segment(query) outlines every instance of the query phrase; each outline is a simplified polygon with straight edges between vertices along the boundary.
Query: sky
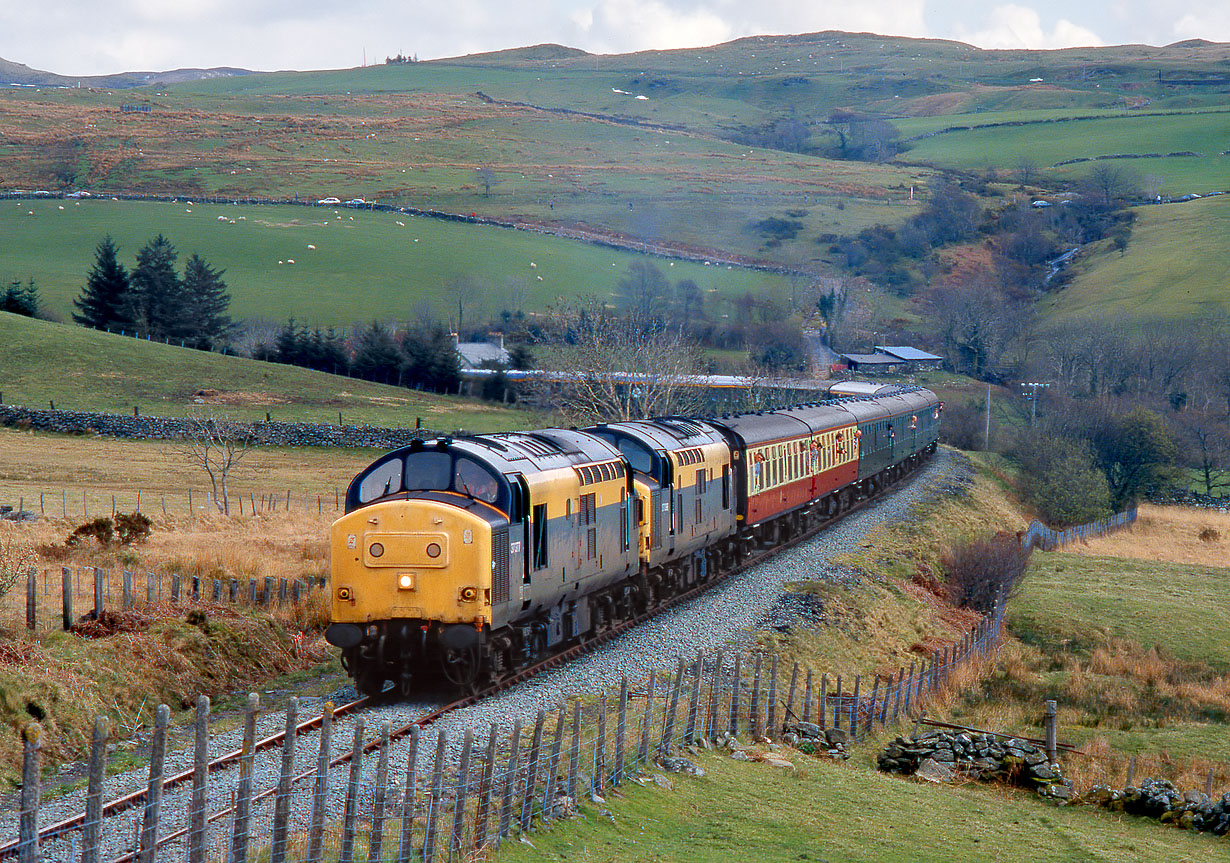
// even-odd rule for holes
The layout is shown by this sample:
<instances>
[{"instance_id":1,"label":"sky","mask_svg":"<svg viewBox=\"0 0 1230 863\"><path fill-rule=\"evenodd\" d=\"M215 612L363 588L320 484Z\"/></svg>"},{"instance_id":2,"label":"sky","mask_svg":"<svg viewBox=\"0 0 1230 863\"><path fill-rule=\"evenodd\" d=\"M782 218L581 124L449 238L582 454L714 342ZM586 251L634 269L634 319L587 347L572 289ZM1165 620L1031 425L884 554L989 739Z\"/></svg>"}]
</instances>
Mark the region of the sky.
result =
<instances>
[{"instance_id":1,"label":"sky","mask_svg":"<svg viewBox=\"0 0 1230 863\"><path fill-rule=\"evenodd\" d=\"M993 0L718 0L249 0L0 0L0 58L68 76L195 67L233 66L256 70L350 68L401 53L428 59L552 42L597 53L705 46L749 35L841 30L961 40L984 48L1047 48L1134 43L1160 45L1191 38L1230 42L1230 4L1223 0L1175 0L1174 5L1154 0L1031 0L1004 3Z\"/></svg>"}]
</instances>

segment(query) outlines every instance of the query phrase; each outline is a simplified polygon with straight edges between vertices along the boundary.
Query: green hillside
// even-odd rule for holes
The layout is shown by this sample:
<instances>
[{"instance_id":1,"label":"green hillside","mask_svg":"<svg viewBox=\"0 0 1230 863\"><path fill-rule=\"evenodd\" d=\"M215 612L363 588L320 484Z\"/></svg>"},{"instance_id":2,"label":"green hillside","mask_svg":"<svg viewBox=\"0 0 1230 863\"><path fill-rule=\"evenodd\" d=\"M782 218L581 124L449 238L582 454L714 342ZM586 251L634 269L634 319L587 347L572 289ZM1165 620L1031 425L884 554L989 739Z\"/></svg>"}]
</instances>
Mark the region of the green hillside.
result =
<instances>
[{"instance_id":1,"label":"green hillside","mask_svg":"<svg viewBox=\"0 0 1230 863\"><path fill-rule=\"evenodd\" d=\"M1138 209L1130 243L1121 255L1106 242L1091 248L1079 262L1069 287L1043 298L1044 309L1052 318L1074 318L1105 314L1111 311L1139 319L1162 318L1183 318L1230 310L1230 293L1226 288L1230 253L1230 195Z\"/></svg>"},{"instance_id":2,"label":"green hillside","mask_svg":"<svg viewBox=\"0 0 1230 863\"><path fill-rule=\"evenodd\" d=\"M1019 112L1015 111L984 113L975 118L970 116L900 120L897 124L905 136L921 135L958 125L969 125L968 129L937 134L911 143L905 158L948 169L993 168L1011 175L1025 159L1031 161L1045 186L1060 186L1084 178L1095 164L1110 164L1134 172L1140 180L1149 175L1160 177L1155 193L1177 197L1188 193L1230 189L1230 158L1222 154L1230 143L1226 137L1230 108L1169 113L1104 113L1100 116L1086 111ZM1064 165L1056 164L1067 160L1134 154L1138 157L1099 162L1087 161ZM1165 156L1172 153L1193 153L1197 155ZM1160 159L1145 154L1164 154Z\"/></svg>"},{"instance_id":3,"label":"green hillside","mask_svg":"<svg viewBox=\"0 0 1230 863\"><path fill-rule=\"evenodd\" d=\"M410 428L420 417L425 428L480 432L533 427L535 421L531 414L474 400L423 393L281 365L179 348L0 313L0 393L5 403L40 408L54 401L55 408L128 413L136 407L145 415L181 416L194 407L194 394L208 390L202 409L235 418L264 420L266 413L282 421L337 422L339 411L345 423Z\"/></svg>"},{"instance_id":4,"label":"green hillside","mask_svg":"<svg viewBox=\"0 0 1230 863\"><path fill-rule=\"evenodd\" d=\"M195 251L223 269L232 294L232 317L284 321L292 315L302 324L344 326L372 320L416 320L424 313L455 320L459 299L468 321L497 317L502 310L541 310L562 300L589 294L610 299L630 265L644 256L536 233L380 212L323 208L151 203L101 200L0 200L0 282L33 277L49 310L67 321L93 263L96 242L109 232L120 247L121 260L131 266L140 247L160 231L174 243L182 260ZM725 312L723 300L745 294L789 296L790 281L784 276L750 270L651 258L672 282L691 278L705 293L711 315Z\"/></svg>"}]
</instances>

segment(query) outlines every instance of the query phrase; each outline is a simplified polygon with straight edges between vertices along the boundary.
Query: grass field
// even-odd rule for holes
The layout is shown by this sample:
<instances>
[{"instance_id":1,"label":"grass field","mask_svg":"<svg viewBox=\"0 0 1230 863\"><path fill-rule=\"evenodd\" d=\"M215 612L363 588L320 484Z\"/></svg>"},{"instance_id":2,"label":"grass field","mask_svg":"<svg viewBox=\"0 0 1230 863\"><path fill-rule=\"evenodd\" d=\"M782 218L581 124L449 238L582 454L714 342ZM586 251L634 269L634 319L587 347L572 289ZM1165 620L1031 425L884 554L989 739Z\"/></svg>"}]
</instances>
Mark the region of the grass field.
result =
<instances>
[{"instance_id":1,"label":"grass field","mask_svg":"<svg viewBox=\"0 0 1230 863\"><path fill-rule=\"evenodd\" d=\"M0 201L0 281L33 277L49 310L67 321L92 265L96 243L109 232L120 247L121 260L131 268L138 249L160 231L174 243L182 261L195 251L222 269L232 295L231 317L283 322L292 315L302 324L342 327L374 320L417 320L424 314L455 321L460 300L467 321L498 317L502 310L540 311L562 300L591 295L610 302L629 265L643 256L535 233L360 210L195 204L186 199L182 204L103 201ZM651 258L672 283L691 278L704 290L711 316L725 312L724 299L747 294L789 297L790 281L777 274Z\"/></svg>"},{"instance_id":2,"label":"grass field","mask_svg":"<svg viewBox=\"0 0 1230 863\"><path fill-rule=\"evenodd\" d=\"M1150 174L1161 178L1159 193L1172 196L1230 189L1230 158L1221 154L1227 147L1225 132L1228 116L1225 108L1165 115L1122 113L1094 118L1089 111L1009 112L897 121L904 135L918 134L951 125L971 125L970 130L949 132L911 143L904 159L951 169L994 168L1010 176L1023 159L1030 159L1048 186L1062 185L1085 177L1096 164L1108 164L1133 172L1140 178ZM1056 167L1056 163L1070 159L1119 154L1173 153L1194 151L1198 156L1123 159L1107 163L1085 162ZM1002 127L977 126L1000 122L1025 122L1029 125ZM1073 120L1056 122L1066 115Z\"/></svg>"},{"instance_id":3,"label":"grass field","mask_svg":"<svg viewBox=\"0 0 1230 863\"><path fill-rule=\"evenodd\" d=\"M706 754L697 759L707 774L700 778L672 776L673 790L627 784L624 793L599 806L586 804L581 817L526 836L529 845L510 841L489 857L494 863L554 859L591 863L610 861L676 861L694 863L801 860L918 863L997 860L1012 863L1038 860L1127 863L1159 857L1173 861L1210 860L1222 843L1213 837L1183 833L1138 819L1079 808L1057 809L1024 794L970 785L951 787L911 781L874 772L863 756L844 764L791 752L795 770L733 761L724 755Z\"/></svg>"},{"instance_id":4,"label":"grass field","mask_svg":"<svg viewBox=\"0 0 1230 863\"><path fill-rule=\"evenodd\" d=\"M0 143L0 175L8 188L85 188L94 191L159 191L167 194L320 198L357 197L454 213L477 213L511 220L554 223L788 262L816 251L801 241L767 249L751 225L770 216L800 211L811 234L902 220L915 211L908 190L930 172L891 166L842 162L749 147L695 133L631 126L591 117L484 103L470 88L443 89L364 94L334 90L310 95L142 94L156 106L148 115L117 112L132 93L0 92L0 110L6 119L6 140ZM490 168L497 183L488 191L477 180L479 167ZM75 129L76 143L64 144L58 130Z\"/></svg>"},{"instance_id":5,"label":"grass field","mask_svg":"<svg viewBox=\"0 0 1230 863\"><path fill-rule=\"evenodd\" d=\"M1064 552L1038 553L1010 616L1011 629L1043 644L1071 644L1074 640L1125 639L1148 648L1156 646L1166 654L1182 660L1198 661L1223 672L1230 671L1230 569L1115 557L1097 557Z\"/></svg>"},{"instance_id":6,"label":"grass field","mask_svg":"<svg viewBox=\"0 0 1230 863\"><path fill-rule=\"evenodd\" d=\"M434 395L286 366L151 343L74 326L37 321L0 312L0 393L6 403L39 408L54 402L57 408L131 414L135 406L144 415L182 416L194 407L193 394L206 389L217 391L204 399L201 409L239 419L264 419L267 413L279 421L337 422L339 411L345 423L411 428L421 418L423 427L443 430L496 431L533 426L534 418L526 412L472 399Z\"/></svg>"},{"instance_id":7,"label":"grass field","mask_svg":"<svg viewBox=\"0 0 1230 863\"><path fill-rule=\"evenodd\" d=\"M1076 318L1113 313L1139 319L1191 317L1230 309L1230 295L1226 290L1226 260L1230 250L1230 195L1161 206L1137 208L1138 218L1124 254L1112 250L1106 242L1093 246L1076 266L1072 281L1062 290L1043 298L1045 314L1054 318Z\"/></svg>"}]
</instances>

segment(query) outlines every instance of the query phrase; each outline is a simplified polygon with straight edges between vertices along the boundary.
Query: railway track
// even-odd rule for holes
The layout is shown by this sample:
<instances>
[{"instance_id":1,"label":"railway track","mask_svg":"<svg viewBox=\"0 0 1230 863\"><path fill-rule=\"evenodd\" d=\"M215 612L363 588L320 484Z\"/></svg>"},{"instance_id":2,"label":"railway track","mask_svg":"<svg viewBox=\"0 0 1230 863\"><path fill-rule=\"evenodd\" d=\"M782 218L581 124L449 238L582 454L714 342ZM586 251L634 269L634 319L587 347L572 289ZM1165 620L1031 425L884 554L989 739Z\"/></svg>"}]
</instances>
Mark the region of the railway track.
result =
<instances>
[{"instance_id":1,"label":"railway track","mask_svg":"<svg viewBox=\"0 0 1230 863\"><path fill-rule=\"evenodd\" d=\"M394 741L407 737L413 728L423 728L450 714L518 685L549 670L593 651L646 621L696 597L712 587L765 562L784 551L807 541L843 519L873 504L912 478L917 468L882 490L878 495L855 502L843 512L828 518L772 547L756 550L735 566L634 618L623 622L597 637L585 640L501 680L489 687L433 709L390 730L389 740ZM106 802L102 807L103 833L107 830L106 821L145 803L148 789L140 788ZM81 813L49 825L39 831L40 846L71 834L84 826L85 814ZM232 749L208 762L208 772L212 775L239 763L243 749ZM362 697L333 709L333 718L356 713L383 700ZM258 753L281 747L286 737L284 730L257 739L253 750ZM163 793L191 781L196 768L188 768L166 777L162 784ZM188 826L158 836L157 848L182 840L188 834ZM324 713L294 726L296 735L319 729ZM330 770L352 761L354 752L348 748L327 762ZM18 839L0 844L0 859L15 857L19 849ZM233 805L211 811L206 818L207 825L233 814ZM138 858L137 850L132 850L112 859L112 863L130 863ZM252 794L252 804L275 795L276 786ZM367 742L362 749L364 754L375 751L382 743L378 737ZM312 778L314 768L294 776L296 783Z\"/></svg>"}]
</instances>

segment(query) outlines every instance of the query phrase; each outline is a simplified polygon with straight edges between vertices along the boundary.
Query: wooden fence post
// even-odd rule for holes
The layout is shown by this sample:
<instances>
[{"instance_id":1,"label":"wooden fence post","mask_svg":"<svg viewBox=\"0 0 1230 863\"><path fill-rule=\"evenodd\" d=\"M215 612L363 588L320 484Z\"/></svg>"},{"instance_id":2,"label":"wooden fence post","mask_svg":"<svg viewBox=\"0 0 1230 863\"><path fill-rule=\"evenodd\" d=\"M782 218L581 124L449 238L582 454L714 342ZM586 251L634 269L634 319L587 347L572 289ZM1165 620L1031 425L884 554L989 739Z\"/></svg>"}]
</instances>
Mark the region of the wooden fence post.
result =
<instances>
[{"instance_id":1,"label":"wooden fence post","mask_svg":"<svg viewBox=\"0 0 1230 863\"><path fill-rule=\"evenodd\" d=\"M823 673L821 678L819 698L818 724L822 730L826 728L826 712L828 696L827 687L827 673ZM810 701L811 690L810 672L809 668L808 696Z\"/></svg>"},{"instance_id":2,"label":"wooden fence post","mask_svg":"<svg viewBox=\"0 0 1230 863\"><path fill-rule=\"evenodd\" d=\"M273 602L274 578L267 575L264 580L261 595L261 605L267 607Z\"/></svg>"},{"instance_id":3,"label":"wooden fence post","mask_svg":"<svg viewBox=\"0 0 1230 863\"><path fill-rule=\"evenodd\" d=\"M1046 700L1045 705L1045 743L1048 763L1054 765L1057 761L1057 703L1053 700Z\"/></svg>"},{"instance_id":4,"label":"wooden fence post","mask_svg":"<svg viewBox=\"0 0 1230 863\"><path fill-rule=\"evenodd\" d=\"M540 710L536 719L527 768L522 800L520 824L520 829L524 832L530 828L532 816L532 806L535 799L545 719L545 711Z\"/></svg>"},{"instance_id":5,"label":"wooden fence post","mask_svg":"<svg viewBox=\"0 0 1230 863\"><path fill-rule=\"evenodd\" d=\"M601 794L606 783L606 751L607 729L607 698L605 689L599 699L597 736L594 747L594 771L592 779L592 787L595 793Z\"/></svg>"},{"instance_id":6,"label":"wooden fence post","mask_svg":"<svg viewBox=\"0 0 1230 863\"><path fill-rule=\"evenodd\" d=\"M306 863L320 863L322 853L324 822L328 805L329 783L329 763L331 759L331 736L334 706L332 702L327 702L323 705L320 729L320 746L314 781L312 806L309 825Z\"/></svg>"},{"instance_id":7,"label":"wooden fence post","mask_svg":"<svg viewBox=\"0 0 1230 863\"><path fill-rule=\"evenodd\" d=\"M760 700L763 654L757 651L755 659L752 691L749 704L748 729L750 739L754 741L761 736L761 721Z\"/></svg>"},{"instance_id":8,"label":"wooden fence post","mask_svg":"<svg viewBox=\"0 0 1230 863\"><path fill-rule=\"evenodd\" d=\"M133 593L132 576L131 572L126 569L122 571L122 596L121 603L123 611L131 611L134 603L133 598Z\"/></svg>"},{"instance_id":9,"label":"wooden fence post","mask_svg":"<svg viewBox=\"0 0 1230 863\"><path fill-rule=\"evenodd\" d=\"M614 768L612 780L615 787L620 787L624 778L628 696L628 683L626 675L621 677L615 745L614 750ZM576 744L574 731L574 746Z\"/></svg>"},{"instance_id":10,"label":"wooden fence post","mask_svg":"<svg viewBox=\"0 0 1230 863\"><path fill-rule=\"evenodd\" d=\"M291 586L292 600L296 606L300 604L302 600L303 584L302 580L298 579L295 579Z\"/></svg>"},{"instance_id":11,"label":"wooden fence post","mask_svg":"<svg viewBox=\"0 0 1230 863\"><path fill-rule=\"evenodd\" d=\"M771 655L766 714L766 721L765 736L771 738L777 735L780 730L777 725L777 684L779 659L776 653Z\"/></svg>"},{"instance_id":12,"label":"wooden fence post","mask_svg":"<svg viewBox=\"0 0 1230 863\"><path fill-rule=\"evenodd\" d=\"M41 863L41 851L38 830L38 823L40 804L40 777L39 754L42 742L42 728L37 722L30 722L23 730L23 759L22 782L19 824L19 863Z\"/></svg>"},{"instance_id":13,"label":"wooden fence post","mask_svg":"<svg viewBox=\"0 0 1230 863\"><path fill-rule=\"evenodd\" d=\"M249 606L253 606L256 604L257 596L257 583L255 579L250 578L248 581L248 588L247 601Z\"/></svg>"},{"instance_id":14,"label":"wooden fence post","mask_svg":"<svg viewBox=\"0 0 1230 863\"><path fill-rule=\"evenodd\" d=\"M369 836L369 863L380 863L382 856L387 804L389 751L389 740L391 732L390 723L386 720L380 725L380 744L373 796L372 826Z\"/></svg>"},{"instance_id":15,"label":"wooden fence post","mask_svg":"<svg viewBox=\"0 0 1230 863\"><path fill-rule=\"evenodd\" d=\"M89 775L84 819L82 826L82 850L81 863L99 863L99 845L101 834L102 795L105 778L107 740L110 732L110 720L104 716L97 716L94 723L89 764Z\"/></svg>"},{"instance_id":16,"label":"wooden fence post","mask_svg":"<svg viewBox=\"0 0 1230 863\"><path fill-rule=\"evenodd\" d=\"M238 580L234 578L230 578L228 587L229 589L228 597L229 595L229 601L233 604L238 602L239 592Z\"/></svg>"},{"instance_id":17,"label":"wooden fence post","mask_svg":"<svg viewBox=\"0 0 1230 863\"><path fill-rule=\"evenodd\" d=\"M840 730L842 726L844 707L844 691L842 683L842 675L836 675L835 687L836 701L833 711L833 715L834 727ZM852 732L851 736L854 736Z\"/></svg>"},{"instance_id":18,"label":"wooden fence post","mask_svg":"<svg viewBox=\"0 0 1230 863\"><path fill-rule=\"evenodd\" d=\"M915 662L912 660L906 680L903 696L903 707L907 715L910 713L912 700L911 695L915 680Z\"/></svg>"},{"instance_id":19,"label":"wooden fence post","mask_svg":"<svg viewBox=\"0 0 1230 863\"><path fill-rule=\"evenodd\" d=\"M727 729L732 734L739 734L739 691L743 684L743 654L735 654L734 659L734 676L731 682L731 713Z\"/></svg>"},{"instance_id":20,"label":"wooden fence post","mask_svg":"<svg viewBox=\"0 0 1230 863\"><path fill-rule=\"evenodd\" d=\"M231 848L230 863L246 863L250 841L251 806L253 789L253 773L255 753L256 720L260 704L259 694L250 692L245 712L242 751L239 763L239 778L235 805Z\"/></svg>"},{"instance_id":21,"label":"wooden fence post","mask_svg":"<svg viewBox=\"0 0 1230 863\"><path fill-rule=\"evenodd\" d=\"M278 581L278 601L279 605L285 605L287 600L288 582L286 578L280 578Z\"/></svg>"},{"instance_id":22,"label":"wooden fence post","mask_svg":"<svg viewBox=\"0 0 1230 863\"><path fill-rule=\"evenodd\" d=\"M149 777L144 810L137 863L153 863L157 855L157 836L158 836L167 726L169 719L169 708L166 704L158 706L155 716L155 725L151 750L149 769Z\"/></svg>"},{"instance_id":23,"label":"wooden fence post","mask_svg":"<svg viewBox=\"0 0 1230 863\"><path fill-rule=\"evenodd\" d=\"M431 787L426 818L423 857L425 863L433 863L435 855L436 834L438 811L443 795L443 773L447 742L447 732L442 729L438 733Z\"/></svg>"},{"instance_id":24,"label":"wooden fence post","mask_svg":"<svg viewBox=\"0 0 1230 863\"><path fill-rule=\"evenodd\" d=\"M196 702L196 716L194 726L194 767L189 814L189 825L187 839L187 863L206 863L207 829L208 785L209 760L208 755L210 700L207 696L199 695Z\"/></svg>"},{"instance_id":25,"label":"wooden fence post","mask_svg":"<svg viewBox=\"0 0 1230 863\"><path fill-rule=\"evenodd\" d=\"M27 569L26 588L26 625L29 630L34 631L37 627L37 571L33 566Z\"/></svg>"},{"instance_id":26,"label":"wooden fence post","mask_svg":"<svg viewBox=\"0 0 1230 863\"><path fill-rule=\"evenodd\" d=\"M464 735L455 794L455 802L449 850L449 860L455 854L459 855L462 849L464 834L464 825L465 809L468 798L471 754L473 745L473 730L467 727Z\"/></svg>"},{"instance_id":27,"label":"wooden fence post","mask_svg":"<svg viewBox=\"0 0 1230 863\"><path fill-rule=\"evenodd\" d=\"M722 651L718 651L715 657L710 683L708 710L705 723L705 737L712 741L717 734L718 718L721 702L721 681L724 662L724 655Z\"/></svg>"},{"instance_id":28,"label":"wooden fence post","mask_svg":"<svg viewBox=\"0 0 1230 863\"><path fill-rule=\"evenodd\" d=\"M858 740L859 725L858 721L860 714L861 702L860 698L861 680L861 674L856 674L856 678L850 720L848 728L853 739Z\"/></svg>"},{"instance_id":29,"label":"wooden fence post","mask_svg":"<svg viewBox=\"0 0 1230 863\"><path fill-rule=\"evenodd\" d=\"M677 668L673 685L671 691L669 706L664 718L663 731L659 746L659 752L664 754L669 752L673 744L674 730L684 674L684 661L680 656L677 660Z\"/></svg>"},{"instance_id":30,"label":"wooden fence post","mask_svg":"<svg viewBox=\"0 0 1230 863\"><path fill-rule=\"evenodd\" d=\"M799 673L799 666L796 660L793 665L790 684L788 694L786 709L787 717L798 718L794 710L794 701L797 688Z\"/></svg>"},{"instance_id":31,"label":"wooden fence post","mask_svg":"<svg viewBox=\"0 0 1230 863\"><path fill-rule=\"evenodd\" d=\"M900 712L904 674L904 668L899 668L896 677L896 684L894 688L894 693L892 719L894 724L897 722Z\"/></svg>"},{"instance_id":32,"label":"wooden fence post","mask_svg":"<svg viewBox=\"0 0 1230 863\"><path fill-rule=\"evenodd\" d=\"M640 738L637 754L638 763L644 763L648 758L650 731L652 723L654 692L656 677L656 672L651 671L646 686L646 704L642 719Z\"/></svg>"},{"instance_id":33,"label":"wooden fence post","mask_svg":"<svg viewBox=\"0 0 1230 863\"><path fill-rule=\"evenodd\" d=\"M413 823L415 810L417 775L417 756L419 744L420 728L416 725L411 730L405 774L405 783L403 791L402 812L399 842L398 863L409 863L413 854Z\"/></svg>"},{"instance_id":34,"label":"wooden fence post","mask_svg":"<svg viewBox=\"0 0 1230 863\"><path fill-rule=\"evenodd\" d=\"M578 806L577 795L578 775L581 726L581 701L577 698L573 703L572 732L569 754L569 759L567 779L569 796ZM617 752L617 764L622 765L618 752L622 752L622 743Z\"/></svg>"},{"instance_id":35,"label":"wooden fence post","mask_svg":"<svg viewBox=\"0 0 1230 863\"><path fill-rule=\"evenodd\" d=\"M875 721L878 714L878 700L880 684L879 676L875 676L872 694L865 726L865 733L869 735L873 733Z\"/></svg>"},{"instance_id":36,"label":"wooden fence post","mask_svg":"<svg viewBox=\"0 0 1230 863\"><path fill-rule=\"evenodd\" d=\"M181 577L179 573L172 573L171 578L171 602L176 605L180 604L181 598Z\"/></svg>"},{"instance_id":37,"label":"wooden fence post","mask_svg":"<svg viewBox=\"0 0 1230 863\"><path fill-rule=\"evenodd\" d=\"M802 721L811 723L812 711L813 685L813 670L809 667L807 668L806 683L804 693L804 697ZM821 701L819 717L819 723L822 727L824 723L824 712L823 701ZM824 685L822 681L822 691Z\"/></svg>"},{"instance_id":38,"label":"wooden fence post","mask_svg":"<svg viewBox=\"0 0 1230 863\"><path fill-rule=\"evenodd\" d=\"M554 801L556 790L557 771L562 747L565 723L565 710L562 706L558 711L555 735L550 754L548 758L544 787L542 809L544 822L547 818L553 817Z\"/></svg>"},{"instance_id":39,"label":"wooden fence post","mask_svg":"<svg viewBox=\"0 0 1230 863\"><path fill-rule=\"evenodd\" d=\"M701 679L703 671L703 651L698 651L697 657L693 665L692 672L691 694L689 699L687 719L685 727L684 738L684 743L690 745L696 743L696 730L699 707L701 684Z\"/></svg>"},{"instance_id":40,"label":"wooden fence post","mask_svg":"<svg viewBox=\"0 0 1230 863\"><path fill-rule=\"evenodd\" d=\"M66 632L71 629L74 623L73 610L73 573L69 567L62 567L62 618L63 628Z\"/></svg>"},{"instance_id":41,"label":"wooden fence post","mask_svg":"<svg viewBox=\"0 0 1230 863\"><path fill-rule=\"evenodd\" d=\"M519 718L515 723L511 738L508 759L503 779L503 786L498 837L502 838L509 835L511 819L511 812L517 775L519 768L518 760L520 739L522 728Z\"/></svg>"},{"instance_id":42,"label":"wooden fence post","mask_svg":"<svg viewBox=\"0 0 1230 863\"><path fill-rule=\"evenodd\" d=\"M287 856L287 841L289 825L289 814L293 790L295 751L296 753L299 701L298 697L291 697L286 710L280 774L276 793L272 828L271 851L270 863L285 863ZM189 861L189 863L203 863L203 861Z\"/></svg>"},{"instance_id":43,"label":"wooden fence post","mask_svg":"<svg viewBox=\"0 0 1230 863\"><path fill-rule=\"evenodd\" d=\"M492 799L494 768L496 757L496 745L498 733L498 723L492 722L490 729L486 754L482 774L480 780L474 838L471 850L480 851L485 847ZM374 858L370 863L375 863Z\"/></svg>"},{"instance_id":44,"label":"wooden fence post","mask_svg":"<svg viewBox=\"0 0 1230 863\"><path fill-rule=\"evenodd\" d=\"M201 578L197 575L193 575L191 581L191 598L194 603L199 603L201 599Z\"/></svg>"},{"instance_id":45,"label":"wooden fence post","mask_svg":"<svg viewBox=\"0 0 1230 863\"><path fill-rule=\"evenodd\" d=\"M1133 755L1130 759L1125 783L1125 787L1132 787L1137 764L1137 756Z\"/></svg>"}]
</instances>

